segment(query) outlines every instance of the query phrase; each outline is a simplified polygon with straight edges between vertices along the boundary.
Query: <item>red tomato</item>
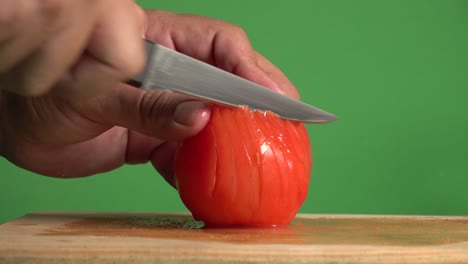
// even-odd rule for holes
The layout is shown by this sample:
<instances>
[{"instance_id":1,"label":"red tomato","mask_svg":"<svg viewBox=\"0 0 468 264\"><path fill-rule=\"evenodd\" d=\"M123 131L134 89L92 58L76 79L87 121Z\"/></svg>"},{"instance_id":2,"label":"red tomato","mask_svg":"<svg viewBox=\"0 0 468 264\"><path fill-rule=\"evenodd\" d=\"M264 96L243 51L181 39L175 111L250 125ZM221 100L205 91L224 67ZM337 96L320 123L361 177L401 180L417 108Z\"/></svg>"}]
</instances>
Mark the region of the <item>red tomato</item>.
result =
<instances>
[{"instance_id":1,"label":"red tomato","mask_svg":"<svg viewBox=\"0 0 468 264\"><path fill-rule=\"evenodd\" d=\"M208 226L261 226L286 225L290 223L303 203L307 194L312 164L310 144L307 132L303 124L281 119L271 112L250 111L247 107L235 108L213 105L211 119L205 128L197 135L186 140L179 145L176 152L174 168L177 189L183 202L197 220L203 221Z\"/></svg>"}]
</instances>

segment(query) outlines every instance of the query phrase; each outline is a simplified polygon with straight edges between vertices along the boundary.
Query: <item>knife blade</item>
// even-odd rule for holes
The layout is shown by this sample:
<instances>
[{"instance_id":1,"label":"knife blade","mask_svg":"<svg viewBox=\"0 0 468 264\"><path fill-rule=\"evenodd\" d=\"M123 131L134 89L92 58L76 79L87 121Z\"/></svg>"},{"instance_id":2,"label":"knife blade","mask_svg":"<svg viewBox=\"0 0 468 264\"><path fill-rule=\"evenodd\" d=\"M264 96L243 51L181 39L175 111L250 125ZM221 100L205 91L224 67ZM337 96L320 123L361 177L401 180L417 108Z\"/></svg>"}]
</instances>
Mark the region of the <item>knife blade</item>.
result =
<instances>
[{"instance_id":1,"label":"knife blade","mask_svg":"<svg viewBox=\"0 0 468 264\"><path fill-rule=\"evenodd\" d=\"M146 65L143 71L128 82L133 86L149 91L154 90L177 92L193 96L201 100L237 107L246 105L251 109L263 111L269 110L282 118L308 123L327 123L335 120L336 116L321 109L286 96L213 66L158 44L145 40L145 47L147 55Z\"/></svg>"}]
</instances>

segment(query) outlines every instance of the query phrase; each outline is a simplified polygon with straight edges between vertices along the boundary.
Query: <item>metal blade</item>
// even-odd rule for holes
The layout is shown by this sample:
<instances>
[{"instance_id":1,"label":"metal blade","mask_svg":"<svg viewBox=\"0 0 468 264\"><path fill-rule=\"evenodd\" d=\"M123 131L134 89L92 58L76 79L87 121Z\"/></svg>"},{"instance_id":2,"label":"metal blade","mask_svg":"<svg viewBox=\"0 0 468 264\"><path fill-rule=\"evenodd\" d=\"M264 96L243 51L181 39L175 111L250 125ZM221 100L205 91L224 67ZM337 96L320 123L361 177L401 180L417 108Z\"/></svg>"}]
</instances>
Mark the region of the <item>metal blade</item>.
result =
<instances>
[{"instance_id":1,"label":"metal blade","mask_svg":"<svg viewBox=\"0 0 468 264\"><path fill-rule=\"evenodd\" d=\"M131 84L141 84L141 88L145 90L163 90L174 91L194 96L209 101L237 107L245 105L249 106L250 108L264 111L268 110L273 112L283 118L298 121L309 123L324 123L333 121L337 118L332 114L320 109L302 102L280 94L262 86L180 53L160 45L146 41L145 43L147 51L147 64L145 69L142 73L131 80Z\"/></svg>"}]
</instances>

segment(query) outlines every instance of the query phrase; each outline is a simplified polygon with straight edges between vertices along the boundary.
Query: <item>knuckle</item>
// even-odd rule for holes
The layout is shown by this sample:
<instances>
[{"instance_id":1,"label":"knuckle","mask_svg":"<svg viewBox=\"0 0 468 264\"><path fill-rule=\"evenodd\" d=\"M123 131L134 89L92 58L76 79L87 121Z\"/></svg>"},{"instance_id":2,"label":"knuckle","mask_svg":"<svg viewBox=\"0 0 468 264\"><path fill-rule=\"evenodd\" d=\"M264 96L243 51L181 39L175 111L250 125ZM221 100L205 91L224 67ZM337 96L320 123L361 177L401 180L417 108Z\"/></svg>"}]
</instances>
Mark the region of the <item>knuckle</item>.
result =
<instances>
[{"instance_id":1,"label":"knuckle","mask_svg":"<svg viewBox=\"0 0 468 264\"><path fill-rule=\"evenodd\" d=\"M48 29L49 31L56 30L56 27L61 26L60 22L64 22L63 21L67 15L68 16L70 11L68 9L67 11L69 1L55 0L42 0L42 4L40 7L41 11L40 9L41 14L45 19L47 21L52 24L51 28Z\"/></svg>"},{"instance_id":2,"label":"knuckle","mask_svg":"<svg viewBox=\"0 0 468 264\"><path fill-rule=\"evenodd\" d=\"M225 38L241 40L243 40L247 39L247 34L245 30L240 26L226 21L208 18L208 22L210 22L211 26L210 28L209 26L209 33L213 33L213 32L219 35L221 35Z\"/></svg>"},{"instance_id":3,"label":"knuckle","mask_svg":"<svg viewBox=\"0 0 468 264\"><path fill-rule=\"evenodd\" d=\"M247 38L247 34L245 30L241 27L237 25L233 24L228 24L228 28L229 34L235 38L243 38L241 39Z\"/></svg>"},{"instance_id":4,"label":"knuckle","mask_svg":"<svg viewBox=\"0 0 468 264\"><path fill-rule=\"evenodd\" d=\"M220 40L222 40L224 46L236 49L248 50L250 53L251 46L250 41L245 30L239 26L238 26L234 24L227 24L224 28L224 30L220 32L221 34Z\"/></svg>"},{"instance_id":5,"label":"knuckle","mask_svg":"<svg viewBox=\"0 0 468 264\"><path fill-rule=\"evenodd\" d=\"M162 92L151 91L153 92L144 92L139 102L138 107L140 115L140 121L143 127L152 126L158 126L158 122L161 110L160 108L162 97Z\"/></svg>"},{"instance_id":6,"label":"knuckle","mask_svg":"<svg viewBox=\"0 0 468 264\"><path fill-rule=\"evenodd\" d=\"M0 9L0 30L3 32L10 30L20 21L21 16L22 16L19 8L13 4L13 6L11 5L2 6Z\"/></svg>"},{"instance_id":7,"label":"knuckle","mask_svg":"<svg viewBox=\"0 0 468 264\"><path fill-rule=\"evenodd\" d=\"M15 83L12 83L10 86L11 91L20 95L24 96L28 96L32 97L39 96L44 94L48 91L49 87L47 85L43 84L40 82L32 80L31 78L24 77L22 78L17 78Z\"/></svg>"},{"instance_id":8,"label":"knuckle","mask_svg":"<svg viewBox=\"0 0 468 264\"><path fill-rule=\"evenodd\" d=\"M63 13L63 12L66 8L67 4L69 1L55 0L42 0L42 4L41 7L45 15L49 16L56 17Z\"/></svg>"},{"instance_id":9,"label":"knuckle","mask_svg":"<svg viewBox=\"0 0 468 264\"><path fill-rule=\"evenodd\" d=\"M140 121L145 132L150 135L165 139L170 139L177 138L184 128L174 127L173 115L175 110L181 99L181 97L171 93L152 91L150 92L145 92L142 96L139 105Z\"/></svg>"}]
</instances>

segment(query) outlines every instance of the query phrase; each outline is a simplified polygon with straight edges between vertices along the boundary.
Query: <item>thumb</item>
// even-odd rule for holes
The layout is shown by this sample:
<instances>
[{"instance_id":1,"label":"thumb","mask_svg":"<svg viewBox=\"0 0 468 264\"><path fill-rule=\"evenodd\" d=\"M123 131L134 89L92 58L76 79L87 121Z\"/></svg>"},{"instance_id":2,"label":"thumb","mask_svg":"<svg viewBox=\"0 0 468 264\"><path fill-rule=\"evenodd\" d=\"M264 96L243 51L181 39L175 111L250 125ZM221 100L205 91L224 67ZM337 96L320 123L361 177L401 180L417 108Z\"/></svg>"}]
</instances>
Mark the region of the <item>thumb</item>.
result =
<instances>
[{"instance_id":1,"label":"thumb","mask_svg":"<svg viewBox=\"0 0 468 264\"><path fill-rule=\"evenodd\" d=\"M149 91L145 91L123 84L121 84L116 87L87 102L80 110L85 112L87 117L97 122L112 125L122 126L159 139L172 141L181 140L194 135L202 130L210 118L210 108L209 104L195 100L191 97L171 92Z\"/></svg>"}]
</instances>

